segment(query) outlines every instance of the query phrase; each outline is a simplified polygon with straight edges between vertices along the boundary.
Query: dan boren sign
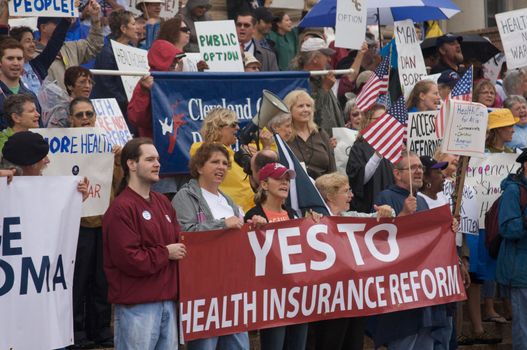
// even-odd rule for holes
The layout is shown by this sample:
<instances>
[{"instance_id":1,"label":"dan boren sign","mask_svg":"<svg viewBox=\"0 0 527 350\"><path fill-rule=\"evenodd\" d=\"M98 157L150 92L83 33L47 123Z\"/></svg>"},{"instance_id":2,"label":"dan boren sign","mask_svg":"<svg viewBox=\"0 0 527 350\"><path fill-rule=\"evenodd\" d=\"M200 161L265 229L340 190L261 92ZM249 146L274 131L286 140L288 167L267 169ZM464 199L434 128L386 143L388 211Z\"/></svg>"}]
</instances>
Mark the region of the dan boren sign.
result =
<instances>
[{"instance_id":1,"label":"dan boren sign","mask_svg":"<svg viewBox=\"0 0 527 350\"><path fill-rule=\"evenodd\" d=\"M392 220L384 219L379 222L373 219L334 217L325 217L317 224L311 219L301 219L266 225L260 230L252 230L245 226L240 230L231 230L183 233L181 238L187 247L188 256L180 262L180 313L186 340L324 319L371 315L463 300L465 293L459 271L454 235L451 229L451 217L448 206Z\"/></svg>"}]
</instances>

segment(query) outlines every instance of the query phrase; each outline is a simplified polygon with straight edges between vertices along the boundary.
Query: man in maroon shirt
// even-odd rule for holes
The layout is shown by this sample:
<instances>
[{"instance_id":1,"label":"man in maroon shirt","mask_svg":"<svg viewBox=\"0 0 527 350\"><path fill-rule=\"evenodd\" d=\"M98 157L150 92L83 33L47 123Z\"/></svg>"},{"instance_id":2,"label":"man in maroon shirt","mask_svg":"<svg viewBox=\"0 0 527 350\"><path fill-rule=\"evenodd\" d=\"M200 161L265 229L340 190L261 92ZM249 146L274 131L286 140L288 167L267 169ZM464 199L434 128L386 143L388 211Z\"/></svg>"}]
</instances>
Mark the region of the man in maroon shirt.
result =
<instances>
[{"instance_id":1,"label":"man in maroon shirt","mask_svg":"<svg viewBox=\"0 0 527 350\"><path fill-rule=\"evenodd\" d=\"M180 229L176 217L176 213L166 196L151 191L151 186L159 180L159 155L151 140L146 138L137 138L130 141L124 146L121 156L121 164L124 174L117 198L113 202L103 218L104 268L109 285L108 300L115 305L114 332L115 349L137 350L150 349L178 349L176 302L178 295L178 266L177 261L186 255L185 245L177 243Z\"/></svg>"}]
</instances>

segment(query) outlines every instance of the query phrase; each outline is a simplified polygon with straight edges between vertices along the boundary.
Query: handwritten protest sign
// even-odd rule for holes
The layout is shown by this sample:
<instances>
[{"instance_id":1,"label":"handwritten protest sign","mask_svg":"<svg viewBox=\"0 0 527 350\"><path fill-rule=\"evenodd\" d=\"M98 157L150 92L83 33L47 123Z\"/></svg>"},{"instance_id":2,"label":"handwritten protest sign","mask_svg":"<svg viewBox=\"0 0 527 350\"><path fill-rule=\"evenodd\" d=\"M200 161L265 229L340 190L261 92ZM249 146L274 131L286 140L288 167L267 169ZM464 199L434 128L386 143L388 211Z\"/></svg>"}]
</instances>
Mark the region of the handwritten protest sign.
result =
<instances>
[{"instance_id":1,"label":"handwritten protest sign","mask_svg":"<svg viewBox=\"0 0 527 350\"><path fill-rule=\"evenodd\" d=\"M337 144L334 150L334 154L336 163L337 171L345 174L350 150L354 143L358 135L358 131L345 128L332 128L333 136L337 139Z\"/></svg>"},{"instance_id":2,"label":"handwritten protest sign","mask_svg":"<svg viewBox=\"0 0 527 350\"><path fill-rule=\"evenodd\" d=\"M492 154L487 154L485 158L471 158L466 174L465 184L474 188L476 192L477 200L479 204L478 212L479 220L479 227L484 229L484 220L485 214L490 208L493 202L498 198L501 193L500 185L502 180L511 173L514 173L519 166L515 161L518 156L515 154L496 153Z\"/></svg>"},{"instance_id":3,"label":"handwritten protest sign","mask_svg":"<svg viewBox=\"0 0 527 350\"><path fill-rule=\"evenodd\" d=\"M13 17L37 17L41 16L52 17L77 17L79 16L77 7L74 6L75 0L13 0L8 2L9 4L9 15Z\"/></svg>"},{"instance_id":4,"label":"handwritten protest sign","mask_svg":"<svg viewBox=\"0 0 527 350\"><path fill-rule=\"evenodd\" d=\"M132 137L118 104L114 97L107 99L93 99L91 100L97 115L95 126L104 129L106 133L106 137L111 144L114 145L124 146Z\"/></svg>"},{"instance_id":5,"label":"handwritten protest sign","mask_svg":"<svg viewBox=\"0 0 527 350\"><path fill-rule=\"evenodd\" d=\"M338 47L359 50L364 42L366 31L367 11L366 0L357 0L353 1L345 0L337 0L336 19L336 27L335 46ZM354 35L350 35L350 33L354 33Z\"/></svg>"},{"instance_id":6,"label":"handwritten protest sign","mask_svg":"<svg viewBox=\"0 0 527 350\"><path fill-rule=\"evenodd\" d=\"M243 60L236 32L234 21L230 20L224 21L209 21L195 22L198 43L200 51L204 60L208 64L210 71L221 72L244 72Z\"/></svg>"},{"instance_id":7,"label":"handwritten protest sign","mask_svg":"<svg viewBox=\"0 0 527 350\"><path fill-rule=\"evenodd\" d=\"M483 65L483 70L484 78L490 81L495 85L501 71L502 67L505 62L505 56L502 52L493 57L485 63Z\"/></svg>"},{"instance_id":8,"label":"handwritten protest sign","mask_svg":"<svg viewBox=\"0 0 527 350\"><path fill-rule=\"evenodd\" d=\"M77 175L81 177L87 177L90 182L88 199L83 203L82 212L82 217L104 214L109 204L111 189L114 159L114 155L111 151L111 145L105 136L104 130L97 128L86 128L59 128L33 129L32 131L40 134L49 142L49 158L50 162L42 174L48 176L71 175Z\"/></svg>"},{"instance_id":9,"label":"handwritten protest sign","mask_svg":"<svg viewBox=\"0 0 527 350\"><path fill-rule=\"evenodd\" d=\"M482 104L455 100L451 100L447 118L447 126L445 132L444 139L442 143L442 152L459 155L482 157L484 153L485 143L485 138L487 125L488 115L487 107Z\"/></svg>"},{"instance_id":10,"label":"handwritten protest sign","mask_svg":"<svg viewBox=\"0 0 527 350\"><path fill-rule=\"evenodd\" d=\"M147 51L145 50L126 45L121 44L111 39L111 44L118 68L121 71L133 71L144 72L149 70L147 55ZM132 98L133 91L141 77L133 76L123 76L121 77L128 100Z\"/></svg>"},{"instance_id":11,"label":"handwritten protest sign","mask_svg":"<svg viewBox=\"0 0 527 350\"><path fill-rule=\"evenodd\" d=\"M394 22L394 31L398 57L398 67L400 82L406 99L408 97L413 87L416 83L424 78L427 74L426 68L420 45L420 42L415 30L413 20L407 20L403 21L398 21Z\"/></svg>"},{"instance_id":12,"label":"handwritten protest sign","mask_svg":"<svg viewBox=\"0 0 527 350\"><path fill-rule=\"evenodd\" d=\"M73 325L72 288L82 199L76 188L79 178L72 176L51 177L33 176L16 176L8 186L5 178L0 178L0 228L0 311L0 349L58 349L73 344Z\"/></svg>"},{"instance_id":13,"label":"handwritten protest sign","mask_svg":"<svg viewBox=\"0 0 527 350\"><path fill-rule=\"evenodd\" d=\"M441 140L437 138L435 126L436 125L435 120L437 115L437 111L427 111L423 112L408 113L407 141L407 146L411 151L416 153L420 156L433 156L437 148L440 146Z\"/></svg>"},{"instance_id":14,"label":"handwritten protest sign","mask_svg":"<svg viewBox=\"0 0 527 350\"><path fill-rule=\"evenodd\" d=\"M495 16L504 50L508 69L520 68L527 65L527 9L522 9L518 10L497 14Z\"/></svg>"},{"instance_id":15,"label":"handwritten protest sign","mask_svg":"<svg viewBox=\"0 0 527 350\"><path fill-rule=\"evenodd\" d=\"M459 224L459 231L464 234L479 235L479 215L480 205L476 193L476 189L472 186L465 183L462 195ZM443 189L443 193L449 201L451 209L453 206L453 198L452 196L455 190L455 183L451 180L446 180ZM461 246L462 242L462 237L457 234L456 239L457 246Z\"/></svg>"}]
</instances>

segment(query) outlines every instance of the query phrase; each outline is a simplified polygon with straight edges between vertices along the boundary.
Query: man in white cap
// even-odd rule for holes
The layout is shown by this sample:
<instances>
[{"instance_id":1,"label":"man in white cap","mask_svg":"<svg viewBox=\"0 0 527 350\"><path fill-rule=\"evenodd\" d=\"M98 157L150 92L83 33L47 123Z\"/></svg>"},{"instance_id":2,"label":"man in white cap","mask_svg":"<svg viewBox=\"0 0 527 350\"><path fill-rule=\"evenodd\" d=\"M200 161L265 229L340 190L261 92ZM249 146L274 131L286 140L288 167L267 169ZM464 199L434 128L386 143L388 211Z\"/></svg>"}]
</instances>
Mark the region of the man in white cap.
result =
<instances>
[{"instance_id":1,"label":"man in white cap","mask_svg":"<svg viewBox=\"0 0 527 350\"><path fill-rule=\"evenodd\" d=\"M310 77L311 95L315 101L315 114L314 119L317 124L330 135L332 135L332 128L345 126L339 103L332 89L336 81L335 75L331 72L323 76L314 76ZM307 71L311 71L324 70L328 69L330 58L335 52L327 46L325 40L318 37L310 37L303 42L300 50L300 54L303 60L303 66L298 68Z\"/></svg>"}]
</instances>

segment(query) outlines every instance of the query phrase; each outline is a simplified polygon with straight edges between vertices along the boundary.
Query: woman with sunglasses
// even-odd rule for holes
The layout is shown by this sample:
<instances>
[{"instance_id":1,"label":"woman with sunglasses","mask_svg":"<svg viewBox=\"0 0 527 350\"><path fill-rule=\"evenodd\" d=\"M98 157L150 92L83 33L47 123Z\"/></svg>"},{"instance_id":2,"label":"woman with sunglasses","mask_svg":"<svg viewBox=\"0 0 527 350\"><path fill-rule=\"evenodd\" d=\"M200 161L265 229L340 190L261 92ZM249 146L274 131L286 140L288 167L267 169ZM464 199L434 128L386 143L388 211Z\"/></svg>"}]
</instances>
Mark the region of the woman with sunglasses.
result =
<instances>
[{"instance_id":1,"label":"woman with sunglasses","mask_svg":"<svg viewBox=\"0 0 527 350\"><path fill-rule=\"evenodd\" d=\"M170 42L177 48L182 51L186 51L183 49L189 44L191 30L180 15L178 15L162 23L156 40L164 40ZM202 71L209 68L208 67L207 63L203 60L196 62L187 57L183 57L181 60L181 70L189 72Z\"/></svg>"},{"instance_id":2,"label":"woman with sunglasses","mask_svg":"<svg viewBox=\"0 0 527 350\"><path fill-rule=\"evenodd\" d=\"M235 144L237 140L237 133L240 129L238 123L237 117L234 111L223 108L216 108L209 112L203 121L200 133L204 142L197 142L193 144L190 149L191 158L203 143L208 143L213 142L223 144L229 153L229 161L231 165L229 171L220 187L223 192L233 199L234 202L241 206L245 212L254 206L253 198L253 194L248 177L243 170L234 160L234 152L231 146Z\"/></svg>"},{"instance_id":3,"label":"woman with sunglasses","mask_svg":"<svg viewBox=\"0 0 527 350\"><path fill-rule=\"evenodd\" d=\"M113 347L113 332L110 324L111 318L111 306L107 301L107 283L103 269L102 255L102 216L81 217L74 274L73 291L73 302L75 345L81 346L98 345L105 347ZM69 125L74 128L85 127L95 127L96 113L92 103L87 97L80 96L73 99L69 106ZM113 200L114 193L123 175L119 165L121 148L115 145L112 150L115 155L112 188L110 200ZM92 319L95 323L91 329L87 329L88 319ZM92 335L92 329L96 331Z\"/></svg>"}]
</instances>

